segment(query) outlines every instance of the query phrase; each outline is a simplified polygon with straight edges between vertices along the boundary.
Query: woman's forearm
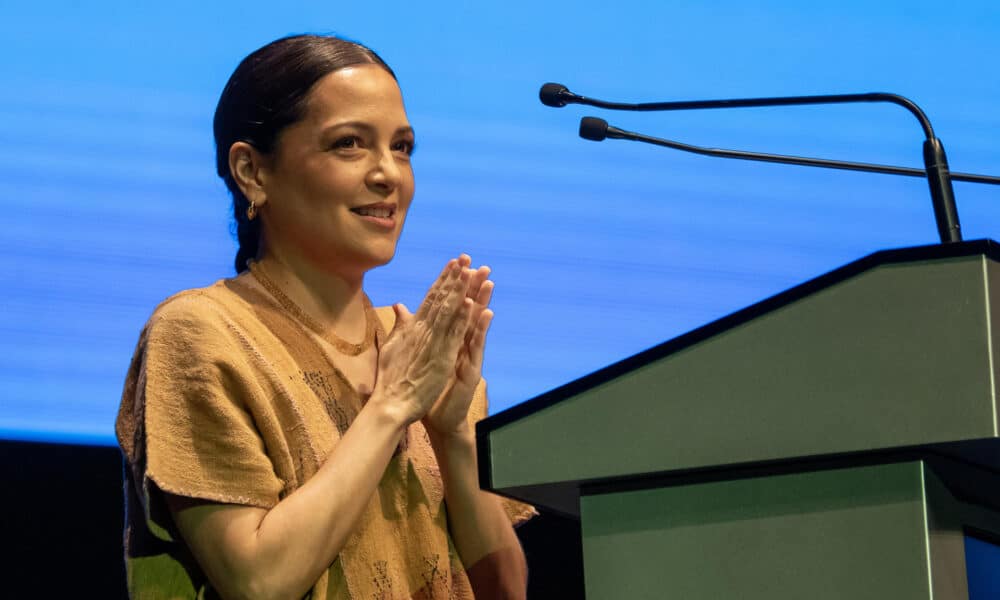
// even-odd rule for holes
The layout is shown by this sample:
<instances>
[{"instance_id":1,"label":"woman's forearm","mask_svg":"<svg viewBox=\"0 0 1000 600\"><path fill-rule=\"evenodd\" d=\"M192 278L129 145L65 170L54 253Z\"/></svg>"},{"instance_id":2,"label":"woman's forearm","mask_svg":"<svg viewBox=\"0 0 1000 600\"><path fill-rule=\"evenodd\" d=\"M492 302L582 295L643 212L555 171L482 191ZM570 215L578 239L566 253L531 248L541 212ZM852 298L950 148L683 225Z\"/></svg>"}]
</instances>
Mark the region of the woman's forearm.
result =
<instances>
[{"instance_id":1,"label":"woman's forearm","mask_svg":"<svg viewBox=\"0 0 1000 600\"><path fill-rule=\"evenodd\" d=\"M384 406L370 401L359 414L317 473L302 486L269 510L251 507L208 503L182 509L174 499L170 504L174 518L184 538L215 587L227 598L284 598L301 597L337 557L366 507L401 437L406 421Z\"/></svg>"},{"instance_id":2,"label":"woman's forearm","mask_svg":"<svg viewBox=\"0 0 1000 600\"><path fill-rule=\"evenodd\" d=\"M457 550L474 586L477 599L505 598L524 598L526 594L527 570L525 558L518 539L498 497L479 488L476 449L473 433L469 430L462 433L445 436L429 432L430 437L443 479L450 532Z\"/></svg>"}]
</instances>

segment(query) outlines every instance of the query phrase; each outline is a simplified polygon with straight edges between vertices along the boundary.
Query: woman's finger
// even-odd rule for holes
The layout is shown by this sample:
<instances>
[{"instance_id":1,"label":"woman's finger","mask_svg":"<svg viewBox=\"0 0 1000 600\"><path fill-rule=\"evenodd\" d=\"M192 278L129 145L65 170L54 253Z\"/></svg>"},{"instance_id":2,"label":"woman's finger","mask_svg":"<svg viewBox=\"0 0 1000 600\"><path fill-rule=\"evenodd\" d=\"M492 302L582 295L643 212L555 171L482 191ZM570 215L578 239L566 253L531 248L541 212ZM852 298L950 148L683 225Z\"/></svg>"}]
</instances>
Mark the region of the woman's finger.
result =
<instances>
[{"instance_id":1,"label":"woman's finger","mask_svg":"<svg viewBox=\"0 0 1000 600\"><path fill-rule=\"evenodd\" d=\"M448 280L456 274L458 263L457 259L451 259L446 264L437 278L429 289L415 316L417 319L424 320L429 318L429 313L435 306L439 300L440 293L441 289Z\"/></svg>"},{"instance_id":2,"label":"woman's finger","mask_svg":"<svg viewBox=\"0 0 1000 600\"><path fill-rule=\"evenodd\" d=\"M489 300L492 294L493 284L488 278L491 272L489 266L481 266L473 272L472 280L468 289L467 296L473 300L475 304L474 308L471 314L471 322L475 322L482 310L488 306ZM471 326L469 331L471 335Z\"/></svg>"},{"instance_id":3,"label":"woman's finger","mask_svg":"<svg viewBox=\"0 0 1000 600\"><path fill-rule=\"evenodd\" d=\"M447 325L446 334L442 342L442 346L441 350L448 359L448 363L453 365L456 361L459 353L466 338L466 334L474 304L472 300L463 295L460 300L461 304L458 306L453 319Z\"/></svg>"},{"instance_id":4,"label":"woman's finger","mask_svg":"<svg viewBox=\"0 0 1000 600\"><path fill-rule=\"evenodd\" d=\"M467 332L466 345L472 344L472 338L476 329L476 323L482 313L488 306L492 296L494 285L492 281L487 280L482 283L477 295L474 299L474 308L470 318L470 325Z\"/></svg>"},{"instance_id":5,"label":"woman's finger","mask_svg":"<svg viewBox=\"0 0 1000 600\"><path fill-rule=\"evenodd\" d=\"M475 299L476 304L484 308L489 306L495 285L493 281L489 280L485 280L480 286L477 297Z\"/></svg>"},{"instance_id":6,"label":"woman's finger","mask_svg":"<svg viewBox=\"0 0 1000 600\"><path fill-rule=\"evenodd\" d=\"M461 273L461 269L457 262L453 258L449 263L450 267L440 280L435 283L428 292L421 307L418 311L417 318L429 323L433 322L436 318L437 313L441 308L449 294L448 289L449 285L459 278Z\"/></svg>"},{"instance_id":7,"label":"woman's finger","mask_svg":"<svg viewBox=\"0 0 1000 600\"><path fill-rule=\"evenodd\" d=\"M494 315L493 311L485 308L479 316L473 328L473 332L469 343L467 347L469 366L473 368L476 376L481 372L484 356L486 336Z\"/></svg>"},{"instance_id":8,"label":"woman's finger","mask_svg":"<svg viewBox=\"0 0 1000 600\"><path fill-rule=\"evenodd\" d=\"M453 322L457 320L462 306L467 299L466 295L471 276L471 271L461 267L459 274L445 282L441 289L443 296L437 304L436 308L429 312L428 324L431 329L447 336L453 326ZM468 323L462 323L463 332ZM462 318L467 320L468 314Z\"/></svg>"},{"instance_id":9,"label":"woman's finger","mask_svg":"<svg viewBox=\"0 0 1000 600\"><path fill-rule=\"evenodd\" d=\"M490 273L490 268L487 266L482 266L474 271L474 275L469 288L468 296L474 300L477 299L479 292L483 283L488 280Z\"/></svg>"}]
</instances>

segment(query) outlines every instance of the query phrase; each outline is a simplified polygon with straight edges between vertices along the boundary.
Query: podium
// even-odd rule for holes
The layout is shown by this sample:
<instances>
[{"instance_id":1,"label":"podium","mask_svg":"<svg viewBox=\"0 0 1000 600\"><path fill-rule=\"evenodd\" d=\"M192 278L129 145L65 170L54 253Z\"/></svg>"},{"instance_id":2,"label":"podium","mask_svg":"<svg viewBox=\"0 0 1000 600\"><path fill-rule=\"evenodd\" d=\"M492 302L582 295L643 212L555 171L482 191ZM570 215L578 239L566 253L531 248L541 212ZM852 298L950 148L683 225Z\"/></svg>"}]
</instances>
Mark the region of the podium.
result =
<instances>
[{"instance_id":1,"label":"podium","mask_svg":"<svg viewBox=\"0 0 1000 600\"><path fill-rule=\"evenodd\" d=\"M476 428L482 488L581 519L587 600L652 599L968 600L964 535L1000 540L1000 451L997 390L1000 364L1000 245L984 240L878 252L481 421Z\"/></svg>"}]
</instances>

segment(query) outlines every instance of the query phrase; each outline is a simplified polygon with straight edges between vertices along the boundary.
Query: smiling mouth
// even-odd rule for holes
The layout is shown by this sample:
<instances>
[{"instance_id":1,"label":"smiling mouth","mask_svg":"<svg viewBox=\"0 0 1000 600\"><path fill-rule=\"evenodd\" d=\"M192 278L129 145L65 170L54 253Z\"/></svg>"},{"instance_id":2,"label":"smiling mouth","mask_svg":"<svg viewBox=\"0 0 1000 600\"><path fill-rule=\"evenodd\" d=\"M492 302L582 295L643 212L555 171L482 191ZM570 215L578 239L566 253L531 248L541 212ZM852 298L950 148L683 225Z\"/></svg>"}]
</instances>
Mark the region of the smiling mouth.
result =
<instances>
[{"instance_id":1,"label":"smiling mouth","mask_svg":"<svg viewBox=\"0 0 1000 600\"><path fill-rule=\"evenodd\" d=\"M351 211L362 216L366 216L380 218L389 218L393 217L396 211L395 206L385 205L377 205L373 205L351 208Z\"/></svg>"}]
</instances>

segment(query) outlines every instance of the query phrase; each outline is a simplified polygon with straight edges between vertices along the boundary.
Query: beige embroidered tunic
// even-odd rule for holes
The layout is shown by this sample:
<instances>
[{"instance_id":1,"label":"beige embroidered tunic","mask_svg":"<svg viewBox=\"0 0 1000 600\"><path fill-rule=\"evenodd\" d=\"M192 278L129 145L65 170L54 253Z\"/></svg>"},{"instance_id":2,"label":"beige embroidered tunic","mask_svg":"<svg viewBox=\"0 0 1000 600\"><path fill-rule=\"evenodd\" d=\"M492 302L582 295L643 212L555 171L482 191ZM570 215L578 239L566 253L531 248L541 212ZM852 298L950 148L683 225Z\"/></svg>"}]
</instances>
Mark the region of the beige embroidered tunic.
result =
<instances>
[{"instance_id":1,"label":"beige embroidered tunic","mask_svg":"<svg viewBox=\"0 0 1000 600\"><path fill-rule=\"evenodd\" d=\"M314 475L360 410L364 401L338 370L318 338L290 317L248 273L204 288L182 292L161 304L143 329L127 377L115 430L126 461L126 560L129 591L133 598L209 598L217 596L178 534L164 503L161 492L205 500L270 508ZM314 599L472 599L471 588L449 534L440 474L425 431L419 422L410 426L354 531L335 561L314 585L309 596ZM530 506L504 501L511 520L516 524L536 514ZM376 342L381 345L392 326L393 311L380 308ZM469 417L475 421L486 415L485 385L479 384Z\"/></svg>"}]
</instances>

